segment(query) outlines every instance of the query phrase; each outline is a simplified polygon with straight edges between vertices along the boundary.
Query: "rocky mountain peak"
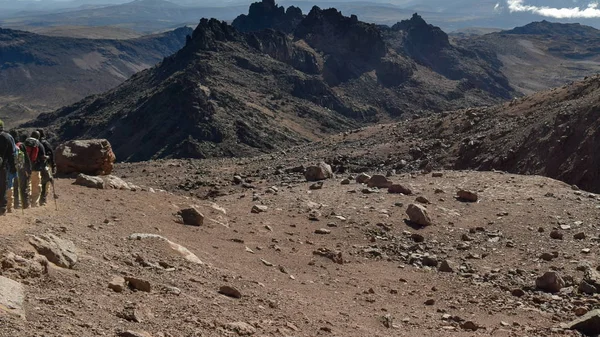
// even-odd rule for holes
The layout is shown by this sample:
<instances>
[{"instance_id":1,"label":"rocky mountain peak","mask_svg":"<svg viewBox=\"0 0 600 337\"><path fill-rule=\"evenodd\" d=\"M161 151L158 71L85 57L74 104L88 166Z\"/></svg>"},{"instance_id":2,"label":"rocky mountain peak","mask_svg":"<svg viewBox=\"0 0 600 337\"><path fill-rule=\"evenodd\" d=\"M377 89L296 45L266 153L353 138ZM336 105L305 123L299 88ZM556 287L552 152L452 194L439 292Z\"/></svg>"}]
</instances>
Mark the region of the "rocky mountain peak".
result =
<instances>
[{"instance_id":1,"label":"rocky mountain peak","mask_svg":"<svg viewBox=\"0 0 600 337\"><path fill-rule=\"evenodd\" d=\"M407 34L405 40L407 44L412 45L419 49L431 51L434 50L438 50L450 46L449 38L447 34L441 30L441 28L429 24L419 15L416 13L408 20L404 20L392 26L392 29L398 31L403 31Z\"/></svg>"},{"instance_id":2,"label":"rocky mountain peak","mask_svg":"<svg viewBox=\"0 0 600 337\"><path fill-rule=\"evenodd\" d=\"M305 40L313 47L325 53L338 54L354 54L365 60L378 58L386 54L386 46L380 31L375 25L362 22L361 23L355 15L348 17L344 16L341 12L334 8L323 10L316 6L314 6L306 18L302 20L294 32L296 38Z\"/></svg>"},{"instance_id":3,"label":"rocky mountain peak","mask_svg":"<svg viewBox=\"0 0 600 337\"><path fill-rule=\"evenodd\" d=\"M218 46L218 42L231 41L235 41L241 39L240 35L235 28L229 25L225 22L220 21L216 19L204 19L204 17L194 31L191 37L189 37L186 44L186 49L191 47L206 50L216 50Z\"/></svg>"},{"instance_id":4,"label":"rocky mountain peak","mask_svg":"<svg viewBox=\"0 0 600 337\"><path fill-rule=\"evenodd\" d=\"M287 10L282 6L278 6L274 0L263 0L260 2L256 2L250 5L249 11L247 15L240 15L233 21L232 25L241 32L248 32L259 31L265 29L273 29L282 31L290 34L298 24L304 17L301 9L291 5Z\"/></svg>"}]
</instances>

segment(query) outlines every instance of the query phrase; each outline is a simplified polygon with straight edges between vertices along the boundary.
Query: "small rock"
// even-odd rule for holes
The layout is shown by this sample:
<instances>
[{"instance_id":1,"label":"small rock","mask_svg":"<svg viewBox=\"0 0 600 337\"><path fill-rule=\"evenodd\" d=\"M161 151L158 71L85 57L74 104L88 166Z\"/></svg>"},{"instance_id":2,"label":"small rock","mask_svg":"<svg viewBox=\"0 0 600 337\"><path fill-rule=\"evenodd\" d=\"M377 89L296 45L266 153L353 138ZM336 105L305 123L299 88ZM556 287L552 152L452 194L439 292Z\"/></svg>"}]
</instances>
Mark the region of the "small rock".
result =
<instances>
[{"instance_id":1,"label":"small rock","mask_svg":"<svg viewBox=\"0 0 600 337\"><path fill-rule=\"evenodd\" d=\"M459 200L470 202L477 202L478 200L478 195L474 192L466 190L460 190L457 192L457 196Z\"/></svg>"},{"instance_id":2,"label":"small rock","mask_svg":"<svg viewBox=\"0 0 600 337\"><path fill-rule=\"evenodd\" d=\"M450 260L446 260L442 261L438 269L438 271L443 272L453 273L454 272L457 270L457 266Z\"/></svg>"},{"instance_id":3,"label":"small rock","mask_svg":"<svg viewBox=\"0 0 600 337\"><path fill-rule=\"evenodd\" d=\"M373 176L368 180L367 185L369 187L386 188L390 188L388 187L392 186L392 182L388 180L385 176L381 175L378 174Z\"/></svg>"},{"instance_id":4,"label":"small rock","mask_svg":"<svg viewBox=\"0 0 600 337\"><path fill-rule=\"evenodd\" d=\"M219 292L220 294L233 298L240 299L242 296L240 291L230 286L226 286L226 285L220 287Z\"/></svg>"},{"instance_id":5,"label":"small rock","mask_svg":"<svg viewBox=\"0 0 600 337\"><path fill-rule=\"evenodd\" d=\"M424 242L425 240L424 236L420 234L416 233L412 233L414 234L411 234L411 238L414 242L419 243Z\"/></svg>"},{"instance_id":6,"label":"small rock","mask_svg":"<svg viewBox=\"0 0 600 337\"><path fill-rule=\"evenodd\" d=\"M364 173L362 173L356 177L356 182L360 184L364 184L368 182L371 178L371 176Z\"/></svg>"},{"instance_id":7,"label":"small rock","mask_svg":"<svg viewBox=\"0 0 600 337\"><path fill-rule=\"evenodd\" d=\"M178 212L178 213L182 218L183 222L185 225L196 226L202 226L204 221L204 215L198 211L199 210L194 207L190 207L192 208L183 209Z\"/></svg>"},{"instance_id":8,"label":"small rock","mask_svg":"<svg viewBox=\"0 0 600 337\"><path fill-rule=\"evenodd\" d=\"M410 204L407 209L406 213L409 217L410 221L416 224L423 226L428 226L432 225L431 217L430 219L426 208L420 205L414 204Z\"/></svg>"},{"instance_id":9,"label":"small rock","mask_svg":"<svg viewBox=\"0 0 600 337\"><path fill-rule=\"evenodd\" d=\"M314 183L310 185L309 189L312 190L318 190L323 188L323 182L321 181Z\"/></svg>"},{"instance_id":10,"label":"small rock","mask_svg":"<svg viewBox=\"0 0 600 337\"><path fill-rule=\"evenodd\" d=\"M410 195L412 194L412 190L411 189L400 184L393 184L388 188L388 192L394 194L399 194Z\"/></svg>"},{"instance_id":11,"label":"small rock","mask_svg":"<svg viewBox=\"0 0 600 337\"><path fill-rule=\"evenodd\" d=\"M547 272L542 276L538 277L536 280L536 287L541 290L547 292L554 293L558 292L565 287L565 282L559 274L555 272Z\"/></svg>"},{"instance_id":12,"label":"small rock","mask_svg":"<svg viewBox=\"0 0 600 337\"><path fill-rule=\"evenodd\" d=\"M39 254L45 256L49 261L58 266L64 268L73 268L77 262L78 259L73 242L58 237L53 234L46 234L38 237L33 235L29 241Z\"/></svg>"},{"instance_id":13,"label":"small rock","mask_svg":"<svg viewBox=\"0 0 600 337\"><path fill-rule=\"evenodd\" d=\"M549 253L545 252L547 253L542 253L539 258L542 260L546 261L550 261L554 259L555 258L554 254Z\"/></svg>"},{"instance_id":14,"label":"small rock","mask_svg":"<svg viewBox=\"0 0 600 337\"><path fill-rule=\"evenodd\" d=\"M350 180L348 179L344 179L341 181L341 185L348 185L350 184Z\"/></svg>"},{"instance_id":15,"label":"small rock","mask_svg":"<svg viewBox=\"0 0 600 337\"><path fill-rule=\"evenodd\" d=\"M316 230L315 229L315 234L319 234L323 235L330 234L331 232L331 230L323 228L321 228Z\"/></svg>"},{"instance_id":16,"label":"small rock","mask_svg":"<svg viewBox=\"0 0 600 337\"><path fill-rule=\"evenodd\" d=\"M247 336L252 335L256 333L256 328L249 324L244 322L231 322L233 323L228 323L223 326L226 330L232 331L236 333L241 336Z\"/></svg>"},{"instance_id":17,"label":"small rock","mask_svg":"<svg viewBox=\"0 0 600 337\"><path fill-rule=\"evenodd\" d=\"M152 287L149 281L134 277L125 277L125 279L129 285L130 288L140 291L147 292L151 292Z\"/></svg>"},{"instance_id":18,"label":"small rock","mask_svg":"<svg viewBox=\"0 0 600 337\"><path fill-rule=\"evenodd\" d=\"M431 306L435 304L435 300L433 299L430 299L426 300L424 304L428 306Z\"/></svg>"},{"instance_id":19,"label":"small rock","mask_svg":"<svg viewBox=\"0 0 600 337\"><path fill-rule=\"evenodd\" d=\"M575 240L584 240L586 238L586 234L583 232L579 232L581 233L578 233L573 236Z\"/></svg>"},{"instance_id":20,"label":"small rock","mask_svg":"<svg viewBox=\"0 0 600 337\"><path fill-rule=\"evenodd\" d=\"M467 321L461 324L460 323L460 327L464 330L471 331L477 331L479 328L479 326L475 323L471 321Z\"/></svg>"},{"instance_id":21,"label":"small rock","mask_svg":"<svg viewBox=\"0 0 600 337\"><path fill-rule=\"evenodd\" d=\"M524 290L518 288L511 290L511 294L516 297L523 297L525 294Z\"/></svg>"},{"instance_id":22,"label":"small rock","mask_svg":"<svg viewBox=\"0 0 600 337\"><path fill-rule=\"evenodd\" d=\"M474 240L473 238L468 235L468 234L465 233L461 235L461 239L462 241L466 241L469 242Z\"/></svg>"},{"instance_id":23,"label":"small rock","mask_svg":"<svg viewBox=\"0 0 600 337\"><path fill-rule=\"evenodd\" d=\"M443 173L441 172L433 172L432 175L432 177L437 178L443 177Z\"/></svg>"},{"instance_id":24,"label":"small rock","mask_svg":"<svg viewBox=\"0 0 600 337\"><path fill-rule=\"evenodd\" d=\"M125 282L126 282L124 278L117 276L118 277L113 277L113 278L109 283L108 288L118 293L122 292L124 290L125 286Z\"/></svg>"},{"instance_id":25,"label":"small rock","mask_svg":"<svg viewBox=\"0 0 600 337\"><path fill-rule=\"evenodd\" d=\"M588 313L588 310L586 308L582 307L578 307L574 309L574 312L576 316L580 317Z\"/></svg>"},{"instance_id":26,"label":"small rock","mask_svg":"<svg viewBox=\"0 0 600 337\"><path fill-rule=\"evenodd\" d=\"M99 177L94 176L90 176L83 174L79 174L76 179L74 183L76 185L92 188L100 189L104 189L105 183L103 179Z\"/></svg>"},{"instance_id":27,"label":"small rock","mask_svg":"<svg viewBox=\"0 0 600 337\"><path fill-rule=\"evenodd\" d=\"M416 198L416 202L422 203L425 204L430 204L430 202L427 198L423 196L420 196Z\"/></svg>"},{"instance_id":28,"label":"small rock","mask_svg":"<svg viewBox=\"0 0 600 337\"><path fill-rule=\"evenodd\" d=\"M268 207L263 205L254 205L251 210L251 213L255 213L256 214L260 213L265 212L268 210Z\"/></svg>"},{"instance_id":29,"label":"small rock","mask_svg":"<svg viewBox=\"0 0 600 337\"><path fill-rule=\"evenodd\" d=\"M557 230L553 230L550 234L550 238L557 240L563 240L563 233Z\"/></svg>"},{"instance_id":30,"label":"small rock","mask_svg":"<svg viewBox=\"0 0 600 337\"><path fill-rule=\"evenodd\" d=\"M307 167L304 173L305 179L308 181L318 181L333 178L333 172L331 166L321 161L318 165Z\"/></svg>"},{"instance_id":31,"label":"small rock","mask_svg":"<svg viewBox=\"0 0 600 337\"><path fill-rule=\"evenodd\" d=\"M118 335L120 337L152 337L152 335L147 332L143 331L136 331L126 330L128 331L119 332Z\"/></svg>"}]
</instances>

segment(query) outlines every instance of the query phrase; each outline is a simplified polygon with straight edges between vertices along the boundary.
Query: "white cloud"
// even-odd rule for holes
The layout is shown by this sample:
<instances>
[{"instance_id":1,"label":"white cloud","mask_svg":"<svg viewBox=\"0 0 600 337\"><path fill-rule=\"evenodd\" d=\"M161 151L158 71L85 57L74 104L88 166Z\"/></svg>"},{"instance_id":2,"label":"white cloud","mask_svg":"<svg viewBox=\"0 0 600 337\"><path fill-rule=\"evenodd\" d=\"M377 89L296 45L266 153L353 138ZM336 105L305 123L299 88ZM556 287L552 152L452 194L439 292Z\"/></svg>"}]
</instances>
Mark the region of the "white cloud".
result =
<instances>
[{"instance_id":1,"label":"white cloud","mask_svg":"<svg viewBox=\"0 0 600 337\"><path fill-rule=\"evenodd\" d=\"M600 9L598 3L591 3L586 7L554 8L546 6L538 6L526 5L523 0L507 0L508 9L512 12L528 12L547 17L558 18L556 19L579 18L600 18Z\"/></svg>"}]
</instances>

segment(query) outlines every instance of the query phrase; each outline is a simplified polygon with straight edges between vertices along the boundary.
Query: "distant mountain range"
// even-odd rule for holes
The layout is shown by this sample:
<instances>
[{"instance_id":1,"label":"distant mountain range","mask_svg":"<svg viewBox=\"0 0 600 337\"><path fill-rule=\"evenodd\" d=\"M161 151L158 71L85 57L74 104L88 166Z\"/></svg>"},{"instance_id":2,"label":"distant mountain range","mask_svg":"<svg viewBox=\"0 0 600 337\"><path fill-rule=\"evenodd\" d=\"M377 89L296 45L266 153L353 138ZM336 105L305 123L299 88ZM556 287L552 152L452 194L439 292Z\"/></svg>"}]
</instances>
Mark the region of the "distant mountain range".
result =
<instances>
[{"instance_id":1,"label":"distant mountain range","mask_svg":"<svg viewBox=\"0 0 600 337\"><path fill-rule=\"evenodd\" d=\"M0 0L0 26L26 30L30 27L65 25L74 26L103 26L112 25L145 33L154 32L189 24L196 25L200 18L214 18L230 21L246 10L250 1L232 1L218 2L203 0L137 0L130 2L123 0L84 0L62 1L51 0L27 1ZM341 1L328 0L324 1L313 1L292 0L281 2L286 6L295 5L307 13L315 5L324 8L334 7L346 15L356 14L362 21L391 25L417 12L429 22L449 32L470 27L495 28L508 29L544 19L565 23L577 22L600 28L600 18L568 17L547 17L533 10L516 12L510 10L510 6L503 0L473 0L443 1L439 0ZM525 1L523 2L559 8L579 6L584 10L590 1L565 4L563 0Z\"/></svg>"}]
</instances>

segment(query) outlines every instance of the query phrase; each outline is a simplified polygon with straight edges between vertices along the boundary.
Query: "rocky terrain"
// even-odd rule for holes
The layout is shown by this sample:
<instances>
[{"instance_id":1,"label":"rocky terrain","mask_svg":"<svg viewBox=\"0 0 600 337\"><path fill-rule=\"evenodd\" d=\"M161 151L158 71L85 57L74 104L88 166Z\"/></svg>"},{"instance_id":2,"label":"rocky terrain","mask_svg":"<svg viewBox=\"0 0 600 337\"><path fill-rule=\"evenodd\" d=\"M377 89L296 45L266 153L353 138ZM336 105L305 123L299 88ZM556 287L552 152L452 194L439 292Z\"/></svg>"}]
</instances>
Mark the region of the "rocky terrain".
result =
<instances>
[{"instance_id":1,"label":"rocky terrain","mask_svg":"<svg viewBox=\"0 0 600 337\"><path fill-rule=\"evenodd\" d=\"M154 68L137 74L121 86L103 95L88 98L76 104L42 116L28 125L49 127L59 140L79 138L107 138L113 145L118 158L129 161L168 157L189 157L196 158L253 155L321 139L325 135L353 128L366 123L380 122L430 111L438 112L470 106L483 106L510 98L512 91L507 82L492 66L486 67L479 57L464 55L464 64L474 63L466 79L432 68L432 64L416 58L402 48L402 37L418 50L418 30L434 31L447 39L446 34L416 19L384 35L378 27L358 20L355 16L346 17L336 10L314 7L290 35L270 29L252 33L241 33L231 26L216 20L202 20L183 49ZM443 44L439 49L445 61L458 71L459 54L465 52Z\"/></svg>"},{"instance_id":2,"label":"rocky terrain","mask_svg":"<svg viewBox=\"0 0 600 337\"><path fill-rule=\"evenodd\" d=\"M283 336L412 336L425 333L434 336L512 336L516 335L577 336L577 332L563 329L573 320L598 306L598 229L600 196L573 189L570 185L538 176L518 176L499 172L437 171L426 174L411 172L382 177L376 165L361 174L354 169L317 183L305 181L328 172L307 167L319 161L320 154L307 146L281 156L266 155L258 158L195 161L177 160L118 165L115 174L132 183L122 190L89 188L73 185L71 178L57 181L58 211L52 206L4 216L0 229L2 249L0 288L13 290L0 292L0 336ZM181 188L171 195L160 187L183 177L193 184L203 182L207 194L198 199ZM329 152L361 150L352 144L333 140ZM410 209L425 211L428 226L418 226ZM391 182L394 190L405 194L387 193ZM193 205L197 211L181 212ZM13 298L7 307L7 293ZM202 215L188 218L189 212Z\"/></svg>"},{"instance_id":3,"label":"rocky terrain","mask_svg":"<svg viewBox=\"0 0 600 337\"><path fill-rule=\"evenodd\" d=\"M62 106L73 103L89 95L100 93L117 86L135 73L152 66L178 50L185 44L186 36L193 31L189 28L182 28L157 35L153 35L127 40L103 40L45 36L26 32L0 28L0 118L10 125L17 125L36 116L41 112L51 111Z\"/></svg>"},{"instance_id":4,"label":"rocky terrain","mask_svg":"<svg viewBox=\"0 0 600 337\"><path fill-rule=\"evenodd\" d=\"M600 72L599 62L600 58L600 31L594 28L578 24L564 24L541 21L504 31L456 40L458 45L470 50L485 51L496 55L501 63L500 71L506 76L515 90L525 94L560 86L571 81L579 80L586 76Z\"/></svg>"}]
</instances>

